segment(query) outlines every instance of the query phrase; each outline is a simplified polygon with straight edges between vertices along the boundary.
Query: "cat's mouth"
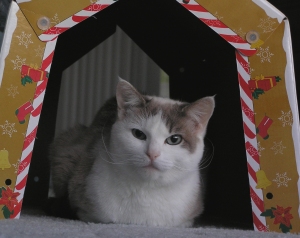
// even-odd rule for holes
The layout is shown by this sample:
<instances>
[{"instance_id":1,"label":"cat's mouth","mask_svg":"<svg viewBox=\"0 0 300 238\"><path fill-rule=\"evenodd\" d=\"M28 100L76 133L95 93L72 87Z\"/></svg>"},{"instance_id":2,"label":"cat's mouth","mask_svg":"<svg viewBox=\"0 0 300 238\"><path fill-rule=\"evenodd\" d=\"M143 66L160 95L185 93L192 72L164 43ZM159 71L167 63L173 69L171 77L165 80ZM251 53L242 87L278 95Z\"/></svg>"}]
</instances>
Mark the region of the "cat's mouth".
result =
<instances>
[{"instance_id":1,"label":"cat's mouth","mask_svg":"<svg viewBox=\"0 0 300 238\"><path fill-rule=\"evenodd\" d=\"M148 170L155 170L159 171L160 169L152 163L151 163L148 165L142 167Z\"/></svg>"}]
</instances>

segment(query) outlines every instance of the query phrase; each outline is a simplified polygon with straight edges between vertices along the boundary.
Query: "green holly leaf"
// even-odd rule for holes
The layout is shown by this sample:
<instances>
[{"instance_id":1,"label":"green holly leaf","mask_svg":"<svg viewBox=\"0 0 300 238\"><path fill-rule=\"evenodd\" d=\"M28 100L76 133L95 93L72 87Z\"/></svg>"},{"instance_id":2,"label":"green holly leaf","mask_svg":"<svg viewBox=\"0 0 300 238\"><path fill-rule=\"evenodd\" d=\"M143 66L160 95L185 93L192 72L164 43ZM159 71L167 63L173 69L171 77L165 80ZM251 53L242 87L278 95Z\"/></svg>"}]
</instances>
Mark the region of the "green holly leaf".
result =
<instances>
[{"instance_id":1,"label":"green holly leaf","mask_svg":"<svg viewBox=\"0 0 300 238\"><path fill-rule=\"evenodd\" d=\"M280 82L281 80L282 79L278 76L275 76L276 82Z\"/></svg>"},{"instance_id":2,"label":"green holly leaf","mask_svg":"<svg viewBox=\"0 0 300 238\"><path fill-rule=\"evenodd\" d=\"M279 230L280 228L283 233L287 233L290 232L291 228L292 230L292 225L289 226L291 227L288 227L285 225L281 223L280 222Z\"/></svg>"},{"instance_id":3,"label":"green holly leaf","mask_svg":"<svg viewBox=\"0 0 300 238\"><path fill-rule=\"evenodd\" d=\"M258 95L254 92L253 91L252 96L254 99L258 99Z\"/></svg>"},{"instance_id":4,"label":"green holly leaf","mask_svg":"<svg viewBox=\"0 0 300 238\"><path fill-rule=\"evenodd\" d=\"M261 213L260 215L263 216L273 218L275 217L273 213L273 210L275 209L270 208L272 209L267 209L266 211Z\"/></svg>"},{"instance_id":5,"label":"green holly leaf","mask_svg":"<svg viewBox=\"0 0 300 238\"><path fill-rule=\"evenodd\" d=\"M32 83L32 81L31 77L30 77L28 75L24 76L21 80L21 84L24 86L27 84L25 83Z\"/></svg>"},{"instance_id":6,"label":"green holly leaf","mask_svg":"<svg viewBox=\"0 0 300 238\"><path fill-rule=\"evenodd\" d=\"M256 91L257 93L262 94L264 93L264 90L259 88L257 88Z\"/></svg>"},{"instance_id":7,"label":"green holly leaf","mask_svg":"<svg viewBox=\"0 0 300 238\"><path fill-rule=\"evenodd\" d=\"M6 207L8 206L3 206L2 210L3 212L4 217L5 219L9 219L11 214L13 213L11 212L10 212L8 208Z\"/></svg>"},{"instance_id":8,"label":"green holly leaf","mask_svg":"<svg viewBox=\"0 0 300 238\"><path fill-rule=\"evenodd\" d=\"M259 88L258 88L254 90L252 94L252 95L254 99L258 99L259 97L259 95L264 94L264 90Z\"/></svg>"}]
</instances>

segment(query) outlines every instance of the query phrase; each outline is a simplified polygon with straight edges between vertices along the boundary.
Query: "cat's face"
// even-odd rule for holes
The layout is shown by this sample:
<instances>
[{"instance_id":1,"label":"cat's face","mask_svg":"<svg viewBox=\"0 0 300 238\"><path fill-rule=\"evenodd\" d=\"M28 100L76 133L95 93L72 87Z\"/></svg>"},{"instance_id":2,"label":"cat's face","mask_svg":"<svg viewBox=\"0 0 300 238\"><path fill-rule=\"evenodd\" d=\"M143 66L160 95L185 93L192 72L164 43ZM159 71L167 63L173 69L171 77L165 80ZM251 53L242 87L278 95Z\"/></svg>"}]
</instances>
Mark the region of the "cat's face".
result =
<instances>
[{"instance_id":1,"label":"cat's face","mask_svg":"<svg viewBox=\"0 0 300 238\"><path fill-rule=\"evenodd\" d=\"M168 183L173 181L187 173L198 170L198 165L202 157L203 151L203 136L204 138L207 123L213 111L214 106L214 102L213 98L205 98L192 104L183 103L167 99L155 97L143 96L136 91L130 84L125 81L120 81L117 90L118 114L118 119L112 128L111 135L111 140L109 146L109 151L115 151L110 155L113 162L120 165L130 176L136 176L141 179L162 181Z\"/></svg>"}]
</instances>

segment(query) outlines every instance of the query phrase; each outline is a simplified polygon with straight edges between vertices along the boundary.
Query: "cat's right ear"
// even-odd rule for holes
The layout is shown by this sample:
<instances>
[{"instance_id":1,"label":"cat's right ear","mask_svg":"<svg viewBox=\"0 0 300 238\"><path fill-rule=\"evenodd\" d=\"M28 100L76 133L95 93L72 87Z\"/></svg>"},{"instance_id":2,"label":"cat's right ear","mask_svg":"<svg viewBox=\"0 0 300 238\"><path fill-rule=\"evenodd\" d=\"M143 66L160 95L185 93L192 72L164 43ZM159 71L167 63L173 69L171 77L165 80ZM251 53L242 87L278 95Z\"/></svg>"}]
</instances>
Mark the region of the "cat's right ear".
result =
<instances>
[{"instance_id":1,"label":"cat's right ear","mask_svg":"<svg viewBox=\"0 0 300 238\"><path fill-rule=\"evenodd\" d=\"M124 80L119 77L119 81L117 85L116 94L117 103L118 107L118 116L120 119L123 118L127 110L133 107L141 107L145 106L146 101L145 100L141 94L128 82Z\"/></svg>"}]
</instances>

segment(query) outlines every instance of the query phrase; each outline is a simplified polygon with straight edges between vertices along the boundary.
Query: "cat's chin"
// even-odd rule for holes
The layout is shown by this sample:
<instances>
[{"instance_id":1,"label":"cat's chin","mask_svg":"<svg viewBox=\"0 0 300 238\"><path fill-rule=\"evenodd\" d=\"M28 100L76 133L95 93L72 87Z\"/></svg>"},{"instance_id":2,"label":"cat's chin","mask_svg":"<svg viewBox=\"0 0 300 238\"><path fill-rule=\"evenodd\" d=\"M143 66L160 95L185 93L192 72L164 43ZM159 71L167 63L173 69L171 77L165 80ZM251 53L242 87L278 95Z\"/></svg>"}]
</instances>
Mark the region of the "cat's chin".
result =
<instances>
[{"instance_id":1,"label":"cat's chin","mask_svg":"<svg viewBox=\"0 0 300 238\"><path fill-rule=\"evenodd\" d=\"M149 163L149 164L142 167L142 169L148 170L151 171L163 172L169 169L167 168L166 167L161 165L158 163L152 162L154 163Z\"/></svg>"},{"instance_id":2,"label":"cat's chin","mask_svg":"<svg viewBox=\"0 0 300 238\"><path fill-rule=\"evenodd\" d=\"M167 173L168 169L163 167L158 164L152 163L148 164L141 167L138 167L136 171L140 178L142 178L142 180L151 181L158 181L158 179L161 183L163 181Z\"/></svg>"}]
</instances>

